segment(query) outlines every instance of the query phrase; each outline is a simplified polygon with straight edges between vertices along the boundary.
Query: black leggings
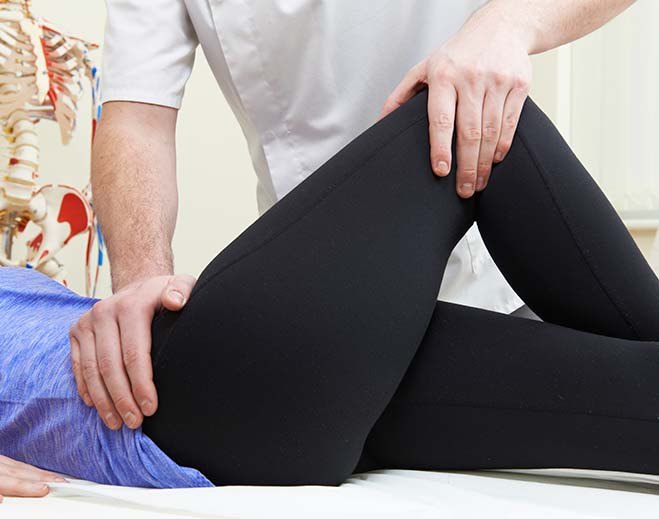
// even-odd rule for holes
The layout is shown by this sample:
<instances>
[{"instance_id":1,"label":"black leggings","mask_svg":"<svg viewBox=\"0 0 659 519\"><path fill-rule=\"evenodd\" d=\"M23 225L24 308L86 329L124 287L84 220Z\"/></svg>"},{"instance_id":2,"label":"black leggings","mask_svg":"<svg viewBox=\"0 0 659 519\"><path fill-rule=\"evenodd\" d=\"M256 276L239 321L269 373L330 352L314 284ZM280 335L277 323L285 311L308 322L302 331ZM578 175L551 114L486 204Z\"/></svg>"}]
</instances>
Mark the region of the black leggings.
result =
<instances>
[{"instance_id":1,"label":"black leggings","mask_svg":"<svg viewBox=\"0 0 659 519\"><path fill-rule=\"evenodd\" d=\"M341 484L352 472L377 468L439 469L568 467L617 470L659 474L659 341L659 307L659 283L608 201L545 116L531 100L527 100L512 147L505 161L495 166L488 189L467 201L456 196L454 171L447 179L433 176L430 165L425 90L354 140L252 225L212 261L201 276L184 311L159 313L154 322L153 365L160 401L159 411L145 422L144 431L177 463L198 468L216 484L262 485ZM511 285L545 323L435 301L447 259L454 246L475 220L490 252Z\"/></svg>"}]
</instances>

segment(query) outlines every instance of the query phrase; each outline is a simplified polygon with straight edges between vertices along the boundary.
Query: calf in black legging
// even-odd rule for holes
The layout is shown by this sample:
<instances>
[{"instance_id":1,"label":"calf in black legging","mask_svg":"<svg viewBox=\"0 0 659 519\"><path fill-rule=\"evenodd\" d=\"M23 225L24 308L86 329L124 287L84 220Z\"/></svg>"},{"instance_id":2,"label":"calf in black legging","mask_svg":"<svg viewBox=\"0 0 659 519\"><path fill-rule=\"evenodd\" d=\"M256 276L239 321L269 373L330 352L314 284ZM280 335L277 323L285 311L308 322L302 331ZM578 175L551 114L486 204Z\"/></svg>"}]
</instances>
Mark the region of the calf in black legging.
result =
<instances>
[{"instance_id":1,"label":"calf in black legging","mask_svg":"<svg viewBox=\"0 0 659 519\"><path fill-rule=\"evenodd\" d=\"M182 313L162 313L154 320L153 368L160 399L159 411L143 425L148 435L179 464L200 468L215 484L339 484L355 470L377 468L442 469L573 467L659 473L659 341L659 301L659 283L616 213L550 122L531 100L527 100L508 158L495 167L487 190L466 201L456 196L453 178L435 178L429 163L427 95L424 91L353 141L250 227L207 266ZM449 253L475 219L498 267L520 296L546 323L435 301Z\"/></svg>"}]
</instances>

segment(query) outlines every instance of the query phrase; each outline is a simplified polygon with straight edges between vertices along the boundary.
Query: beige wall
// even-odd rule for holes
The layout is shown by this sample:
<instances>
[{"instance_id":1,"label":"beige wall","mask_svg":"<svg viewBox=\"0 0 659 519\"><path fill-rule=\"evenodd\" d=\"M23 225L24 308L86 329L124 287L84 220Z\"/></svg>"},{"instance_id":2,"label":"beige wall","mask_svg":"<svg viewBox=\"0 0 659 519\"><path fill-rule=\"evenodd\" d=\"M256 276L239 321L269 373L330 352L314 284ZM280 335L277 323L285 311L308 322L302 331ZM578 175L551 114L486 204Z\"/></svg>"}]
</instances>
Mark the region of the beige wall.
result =
<instances>
[{"instance_id":1,"label":"beige wall","mask_svg":"<svg viewBox=\"0 0 659 519\"><path fill-rule=\"evenodd\" d=\"M535 57L534 95L540 98L542 106L552 117L578 157L617 209L654 269L659 272L659 148L659 35L656 26L659 17L659 1L639 0L622 14L602 28L572 44L550 53Z\"/></svg>"},{"instance_id":2,"label":"beige wall","mask_svg":"<svg viewBox=\"0 0 659 519\"><path fill-rule=\"evenodd\" d=\"M198 274L207 262L257 216L254 191L255 181L242 134L214 82L203 56L199 54L179 118L178 141L180 212L174 243L177 271ZM89 101L88 96L83 100L79 128L73 142L63 149L58 140L57 129L49 121L40 125L43 150L42 178L44 182L66 182L82 187L88 179L90 122ZM104 18L103 0L33 0L34 11L65 28L93 41L102 42ZM561 86L565 70L564 50L534 57L534 84L532 95L563 130L570 116L565 86ZM64 260L70 273L70 285L77 290L83 290L83 261L84 239L80 238L59 256ZM107 267L102 274L99 296L111 293ZM641 238L644 243L652 243L647 232Z\"/></svg>"}]
</instances>

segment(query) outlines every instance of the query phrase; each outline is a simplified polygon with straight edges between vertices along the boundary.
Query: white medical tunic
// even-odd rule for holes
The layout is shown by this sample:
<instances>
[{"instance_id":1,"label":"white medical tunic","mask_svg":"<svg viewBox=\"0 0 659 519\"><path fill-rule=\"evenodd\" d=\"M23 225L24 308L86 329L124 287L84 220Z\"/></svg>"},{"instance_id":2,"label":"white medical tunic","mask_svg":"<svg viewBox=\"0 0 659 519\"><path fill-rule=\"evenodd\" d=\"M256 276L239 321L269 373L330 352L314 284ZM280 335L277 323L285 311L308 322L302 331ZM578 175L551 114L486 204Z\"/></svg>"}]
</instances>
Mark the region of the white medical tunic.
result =
<instances>
[{"instance_id":1,"label":"white medical tunic","mask_svg":"<svg viewBox=\"0 0 659 519\"><path fill-rule=\"evenodd\" d=\"M192 67L197 46L201 46L220 87L243 130L258 179L257 195L260 212L264 212L351 140L374 123L385 100L406 72L452 35L484 0L106 0L108 14L104 49L103 102L119 100L141 102L179 108ZM509 313L523 304L502 276L487 251L477 229L474 225L451 254L439 296L444 300Z\"/></svg>"}]
</instances>

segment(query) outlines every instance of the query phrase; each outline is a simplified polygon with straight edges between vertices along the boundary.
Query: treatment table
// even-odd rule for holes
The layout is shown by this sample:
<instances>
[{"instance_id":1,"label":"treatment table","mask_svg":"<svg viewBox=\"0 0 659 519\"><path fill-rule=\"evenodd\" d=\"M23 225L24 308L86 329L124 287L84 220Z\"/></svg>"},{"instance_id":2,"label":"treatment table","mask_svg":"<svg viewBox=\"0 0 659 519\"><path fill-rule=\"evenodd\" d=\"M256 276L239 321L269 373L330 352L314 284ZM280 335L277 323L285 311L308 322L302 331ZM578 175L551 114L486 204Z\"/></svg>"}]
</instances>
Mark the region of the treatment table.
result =
<instances>
[{"instance_id":1,"label":"treatment table","mask_svg":"<svg viewBox=\"0 0 659 519\"><path fill-rule=\"evenodd\" d=\"M161 490L106 486L78 480L53 485L50 496L42 499L26 499L6 498L0 506L0 519L27 519L34 518L71 519L238 518L291 519L458 519L469 518L488 519L621 518L630 519L659 517L659 477L609 472L553 469L549 470L511 471L434 472L402 470L384 470L355 475L340 487L301 486L297 487L267 487L233 486L212 488Z\"/></svg>"}]
</instances>

